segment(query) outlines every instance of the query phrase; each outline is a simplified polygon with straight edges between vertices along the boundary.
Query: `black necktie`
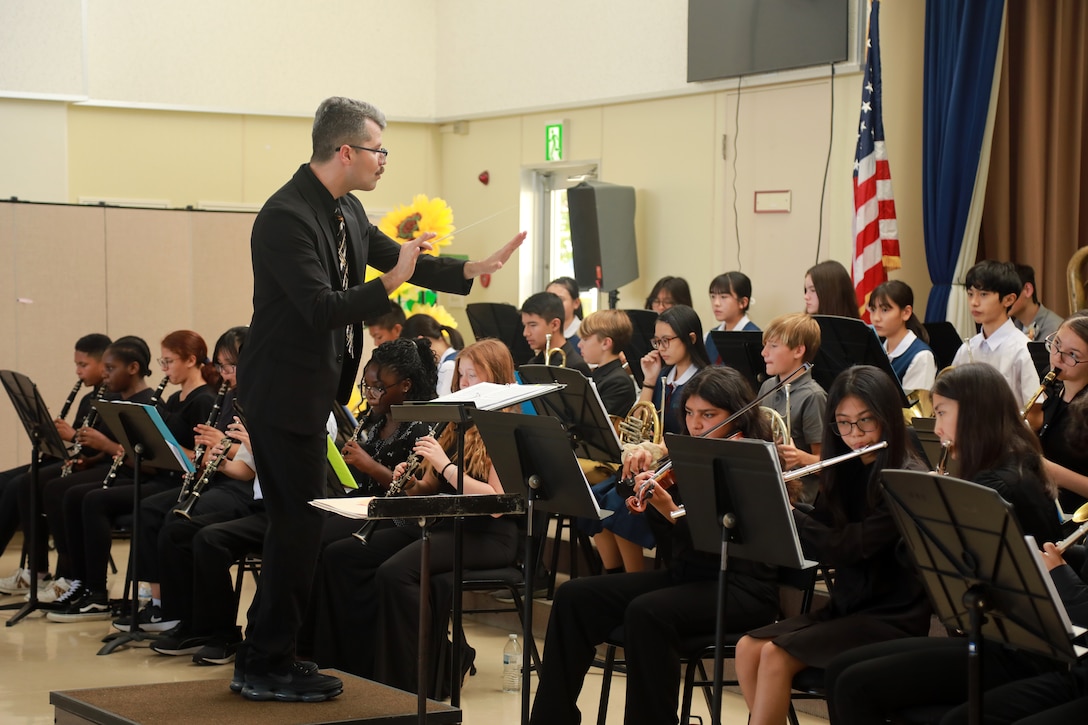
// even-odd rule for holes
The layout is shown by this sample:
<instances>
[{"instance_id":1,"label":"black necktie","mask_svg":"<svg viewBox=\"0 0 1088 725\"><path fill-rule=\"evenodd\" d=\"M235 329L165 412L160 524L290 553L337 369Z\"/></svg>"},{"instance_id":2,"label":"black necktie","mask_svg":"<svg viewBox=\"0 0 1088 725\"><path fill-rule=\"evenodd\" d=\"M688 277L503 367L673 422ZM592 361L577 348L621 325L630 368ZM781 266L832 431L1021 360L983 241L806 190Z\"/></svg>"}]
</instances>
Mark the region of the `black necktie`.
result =
<instances>
[{"instance_id":1,"label":"black necktie","mask_svg":"<svg viewBox=\"0 0 1088 725\"><path fill-rule=\"evenodd\" d=\"M336 224L336 235L338 251L339 267L342 290L346 290L349 285L349 271L347 253L346 227L341 208L337 206L334 213ZM353 338L353 324L347 324L345 331L347 352L350 357L354 357Z\"/></svg>"}]
</instances>

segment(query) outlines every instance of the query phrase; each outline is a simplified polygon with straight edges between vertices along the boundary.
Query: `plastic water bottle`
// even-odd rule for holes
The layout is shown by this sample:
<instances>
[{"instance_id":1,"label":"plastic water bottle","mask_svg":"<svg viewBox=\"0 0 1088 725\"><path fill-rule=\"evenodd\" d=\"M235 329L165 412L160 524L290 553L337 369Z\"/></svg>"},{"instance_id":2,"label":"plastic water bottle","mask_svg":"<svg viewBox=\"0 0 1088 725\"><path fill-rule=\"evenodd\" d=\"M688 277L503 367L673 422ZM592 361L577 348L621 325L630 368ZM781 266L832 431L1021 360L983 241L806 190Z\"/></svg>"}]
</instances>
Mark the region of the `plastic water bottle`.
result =
<instances>
[{"instance_id":1,"label":"plastic water bottle","mask_svg":"<svg viewBox=\"0 0 1088 725\"><path fill-rule=\"evenodd\" d=\"M516 634L510 634L503 651L503 679L502 690L506 693L520 693L522 668L522 649Z\"/></svg>"}]
</instances>

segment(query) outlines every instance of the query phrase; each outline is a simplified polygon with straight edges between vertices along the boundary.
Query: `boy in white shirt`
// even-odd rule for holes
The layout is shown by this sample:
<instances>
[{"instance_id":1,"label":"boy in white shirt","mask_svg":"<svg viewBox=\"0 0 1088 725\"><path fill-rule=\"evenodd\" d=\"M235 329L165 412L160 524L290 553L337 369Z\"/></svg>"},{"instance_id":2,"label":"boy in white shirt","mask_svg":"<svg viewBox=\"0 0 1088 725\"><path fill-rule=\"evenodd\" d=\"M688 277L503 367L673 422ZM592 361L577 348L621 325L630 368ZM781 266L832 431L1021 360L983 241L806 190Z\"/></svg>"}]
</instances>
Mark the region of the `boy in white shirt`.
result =
<instances>
[{"instance_id":1,"label":"boy in white shirt","mask_svg":"<svg viewBox=\"0 0 1088 725\"><path fill-rule=\"evenodd\" d=\"M1018 297L1022 287L1018 273L1013 263L985 260L972 267L966 275L965 284L972 317L982 330L962 345L952 362L953 366L974 362L983 362L995 367L1008 382L1019 405L1023 406L1039 387L1040 379L1027 347L1028 338L1016 328L1009 315L1011 307Z\"/></svg>"}]
</instances>

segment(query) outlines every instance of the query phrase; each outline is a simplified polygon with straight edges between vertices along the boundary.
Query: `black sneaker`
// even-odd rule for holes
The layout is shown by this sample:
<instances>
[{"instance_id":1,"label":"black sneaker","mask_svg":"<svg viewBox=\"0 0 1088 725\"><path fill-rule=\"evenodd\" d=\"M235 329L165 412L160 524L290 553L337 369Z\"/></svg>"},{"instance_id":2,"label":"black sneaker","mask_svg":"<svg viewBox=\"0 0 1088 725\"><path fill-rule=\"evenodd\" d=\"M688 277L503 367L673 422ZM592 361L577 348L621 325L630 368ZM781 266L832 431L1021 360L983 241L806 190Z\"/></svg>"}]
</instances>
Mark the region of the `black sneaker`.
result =
<instances>
[{"instance_id":1,"label":"black sneaker","mask_svg":"<svg viewBox=\"0 0 1088 725\"><path fill-rule=\"evenodd\" d=\"M204 646L193 654L193 663L200 665L223 665L234 662L240 642L236 641L229 642L222 638L211 638Z\"/></svg>"},{"instance_id":2,"label":"black sneaker","mask_svg":"<svg viewBox=\"0 0 1088 725\"><path fill-rule=\"evenodd\" d=\"M137 620L140 630L148 632L164 632L177 626L181 620L164 620L159 606L150 603L138 612ZM131 631L131 615L126 615L114 621L112 626L121 631Z\"/></svg>"},{"instance_id":3,"label":"black sneaker","mask_svg":"<svg viewBox=\"0 0 1088 725\"><path fill-rule=\"evenodd\" d=\"M107 620L111 617L111 610L107 594L94 592L84 589L81 595L64 609L57 611L49 611L46 616L49 621L58 622L67 622Z\"/></svg>"},{"instance_id":4,"label":"black sneaker","mask_svg":"<svg viewBox=\"0 0 1088 725\"><path fill-rule=\"evenodd\" d=\"M161 636L151 643L150 648L157 653L170 656L176 656L191 655L199 651L206 646L210 639L206 636L193 636L189 633L182 630Z\"/></svg>"},{"instance_id":5,"label":"black sneaker","mask_svg":"<svg viewBox=\"0 0 1088 725\"><path fill-rule=\"evenodd\" d=\"M69 582L69 588L51 602L43 602L39 600L39 609L49 612L62 612L67 610L84 594L86 590L81 581L77 579Z\"/></svg>"},{"instance_id":6,"label":"black sneaker","mask_svg":"<svg viewBox=\"0 0 1088 725\"><path fill-rule=\"evenodd\" d=\"M286 672L258 674L250 671L245 674L245 683L241 692L242 696L253 701L312 702L321 702L338 696L343 690L343 683L339 678L314 672L311 663L295 662Z\"/></svg>"}]
</instances>

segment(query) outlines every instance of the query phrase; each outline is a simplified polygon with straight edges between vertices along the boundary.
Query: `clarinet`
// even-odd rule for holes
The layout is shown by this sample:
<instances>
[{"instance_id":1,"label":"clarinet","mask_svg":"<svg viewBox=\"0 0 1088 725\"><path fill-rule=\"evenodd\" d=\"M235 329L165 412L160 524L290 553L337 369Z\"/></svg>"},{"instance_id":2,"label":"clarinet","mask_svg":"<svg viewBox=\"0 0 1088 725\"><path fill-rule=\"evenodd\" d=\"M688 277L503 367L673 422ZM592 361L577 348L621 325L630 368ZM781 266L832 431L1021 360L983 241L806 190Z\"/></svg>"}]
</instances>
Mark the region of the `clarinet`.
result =
<instances>
[{"instance_id":1,"label":"clarinet","mask_svg":"<svg viewBox=\"0 0 1088 725\"><path fill-rule=\"evenodd\" d=\"M210 426L216 422L223 402L229 389L228 381L223 381L219 389L205 425ZM187 471L184 475L181 489L178 499L179 505L191 494L196 471L193 471ZM193 457L194 463L199 464L204 454L206 447L202 442L195 446Z\"/></svg>"},{"instance_id":2,"label":"clarinet","mask_svg":"<svg viewBox=\"0 0 1088 725\"><path fill-rule=\"evenodd\" d=\"M71 390L64 403L60 412L59 417L61 420L65 419L75 399L83 384L82 380L78 380Z\"/></svg>"},{"instance_id":3,"label":"clarinet","mask_svg":"<svg viewBox=\"0 0 1088 725\"><path fill-rule=\"evenodd\" d=\"M411 488L416 483L415 475L423 462L423 457L413 451L405 461L405 469L400 476L394 478L385 494L385 497L398 496L403 492ZM352 535L366 545L371 533L378 523L378 519L369 519ZM434 425L426 435L437 437L446 426L447 422L441 422Z\"/></svg>"},{"instance_id":4,"label":"clarinet","mask_svg":"<svg viewBox=\"0 0 1088 725\"><path fill-rule=\"evenodd\" d=\"M193 485L185 500L172 511L175 515L187 519L192 519L191 510L198 500L223 461L227 458L227 454L236 441L225 435L219 445L223 448L222 452L213 457L205 466L200 478Z\"/></svg>"},{"instance_id":5,"label":"clarinet","mask_svg":"<svg viewBox=\"0 0 1088 725\"><path fill-rule=\"evenodd\" d=\"M123 449L122 451L112 457L111 465L103 481L102 487L106 488L110 487L116 478L118 472L125 459L125 453ZM169 376L165 376L153 393L149 403L153 407L157 407L164 389L169 382Z\"/></svg>"},{"instance_id":6,"label":"clarinet","mask_svg":"<svg viewBox=\"0 0 1088 725\"><path fill-rule=\"evenodd\" d=\"M69 452L69 456L64 462L62 468L62 477L70 476L73 470L74 465L80 454L82 449L82 445L78 440L78 435L75 444ZM92 405L90 411L86 414L77 431L81 428L93 426L97 422L98 413L97 409ZM96 402L101 400L106 391L106 383L102 382L95 390L94 395Z\"/></svg>"}]
</instances>

